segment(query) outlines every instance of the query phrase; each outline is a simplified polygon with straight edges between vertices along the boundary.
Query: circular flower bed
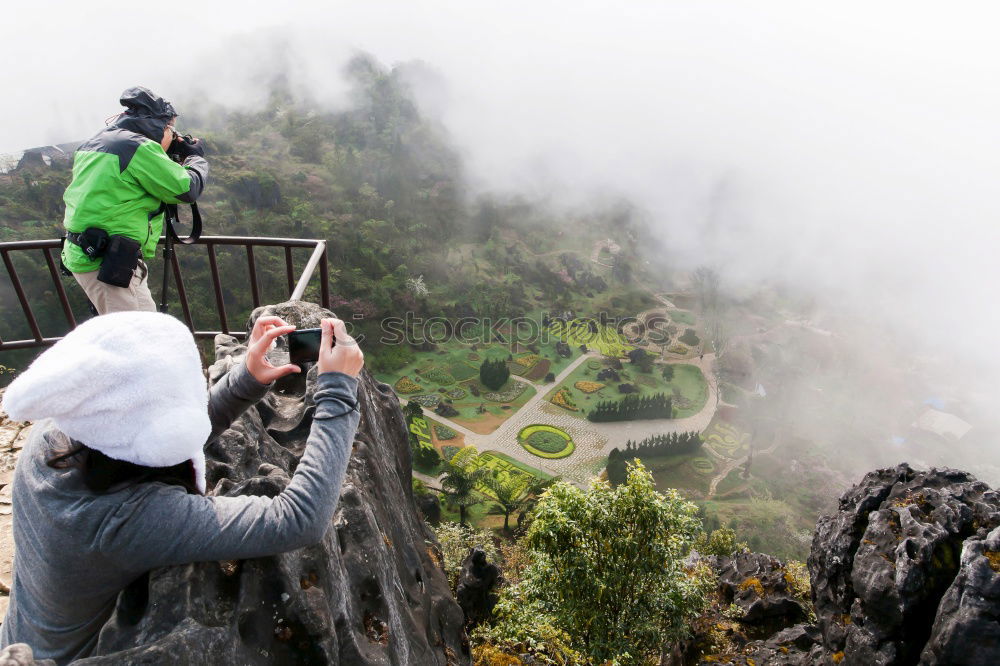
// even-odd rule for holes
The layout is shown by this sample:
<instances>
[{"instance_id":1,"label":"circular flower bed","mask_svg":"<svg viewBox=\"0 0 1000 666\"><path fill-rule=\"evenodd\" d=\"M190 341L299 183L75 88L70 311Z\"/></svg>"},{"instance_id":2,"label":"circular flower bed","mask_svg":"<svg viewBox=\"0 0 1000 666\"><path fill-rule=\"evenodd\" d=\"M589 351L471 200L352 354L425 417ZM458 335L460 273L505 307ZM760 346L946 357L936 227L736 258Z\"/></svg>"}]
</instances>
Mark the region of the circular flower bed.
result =
<instances>
[{"instance_id":1,"label":"circular flower bed","mask_svg":"<svg viewBox=\"0 0 1000 666\"><path fill-rule=\"evenodd\" d=\"M520 443L528 452L541 458L556 459L567 457L575 450L575 445L569 435L559 428L545 424L536 424L528 426L521 430L518 437Z\"/></svg>"},{"instance_id":2,"label":"circular flower bed","mask_svg":"<svg viewBox=\"0 0 1000 666\"><path fill-rule=\"evenodd\" d=\"M600 361L596 359L592 359L587 362L587 367L592 370L597 370L601 369L602 365Z\"/></svg>"},{"instance_id":3,"label":"circular flower bed","mask_svg":"<svg viewBox=\"0 0 1000 666\"><path fill-rule=\"evenodd\" d=\"M466 390L462 388L456 387L456 388L449 390L446 395L450 398L454 400L458 400L464 398L467 394Z\"/></svg>"}]
</instances>

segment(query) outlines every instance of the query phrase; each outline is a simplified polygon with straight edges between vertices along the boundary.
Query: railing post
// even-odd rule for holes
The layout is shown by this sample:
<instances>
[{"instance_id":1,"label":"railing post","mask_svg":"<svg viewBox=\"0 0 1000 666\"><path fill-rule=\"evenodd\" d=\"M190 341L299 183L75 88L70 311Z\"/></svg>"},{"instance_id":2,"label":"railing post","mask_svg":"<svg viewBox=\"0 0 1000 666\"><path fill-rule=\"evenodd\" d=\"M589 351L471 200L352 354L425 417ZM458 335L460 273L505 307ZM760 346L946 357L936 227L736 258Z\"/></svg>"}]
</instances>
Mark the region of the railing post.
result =
<instances>
[{"instance_id":1,"label":"railing post","mask_svg":"<svg viewBox=\"0 0 1000 666\"><path fill-rule=\"evenodd\" d=\"M323 252L319 265L321 285L321 306L329 311L330 307L329 281L328 276L328 263L325 240L318 243L322 246Z\"/></svg>"},{"instance_id":2,"label":"railing post","mask_svg":"<svg viewBox=\"0 0 1000 666\"><path fill-rule=\"evenodd\" d=\"M254 308L260 307L260 297L253 246L249 242L246 246L249 275L250 279L252 300Z\"/></svg>"},{"instance_id":3,"label":"railing post","mask_svg":"<svg viewBox=\"0 0 1000 666\"><path fill-rule=\"evenodd\" d=\"M292 253L291 246L286 245L284 248L286 271L286 276L289 298L294 291L295 285Z\"/></svg>"},{"instance_id":4,"label":"railing post","mask_svg":"<svg viewBox=\"0 0 1000 666\"><path fill-rule=\"evenodd\" d=\"M12 281L16 293L28 322L36 343L41 343L43 339L40 329L25 295L23 288L16 271L10 258L8 250L3 250L0 254L2 254L3 261Z\"/></svg>"},{"instance_id":5,"label":"railing post","mask_svg":"<svg viewBox=\"0 0 1000 666\"><path fill-rule=\"evenodd\" d=\"M171 260L173 272L184 319L188 327L192 332L195 330L186 294L185 286L181 274L177 253L175 248L175 252L171 253Z\"/></svg>"},{"instance_id":6,"label":"railing post","mask_svg":"<svg viewBox=\"0 0 1000 666\"><path fill-rule=\"evenodd\" d=\"M77 325L64 288L50 248L43 248L47 264L63 310L70 328L74 329Z\"/></svg>"},{"instance_id":7,"label":"railing post","mask_svg":"<svg viewBox=\"0 0 1000 666\"><path fill-rule=\"evenodd\" d=\"M217 307L222 333L229 334L229 331L222 292L221 284L219 276L215 252L215 247L213 243L207 243L207 248Z\"/></svg>"}]
</instances>

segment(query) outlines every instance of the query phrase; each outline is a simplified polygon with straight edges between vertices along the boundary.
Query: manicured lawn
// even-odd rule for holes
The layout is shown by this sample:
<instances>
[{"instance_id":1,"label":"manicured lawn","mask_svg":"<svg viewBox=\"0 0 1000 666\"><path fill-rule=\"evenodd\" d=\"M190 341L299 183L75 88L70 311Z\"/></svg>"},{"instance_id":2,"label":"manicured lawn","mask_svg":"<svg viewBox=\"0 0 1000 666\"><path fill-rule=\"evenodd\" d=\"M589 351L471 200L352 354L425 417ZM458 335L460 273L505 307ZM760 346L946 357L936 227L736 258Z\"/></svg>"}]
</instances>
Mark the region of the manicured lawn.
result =
<instances>
[{"instance_id":1,"label":"manicured lawn","mask_svg":"<svg viewBox=\"0 0 1000 666\"><path fill-rule=\"evenodd\" d=\"M683 324L691 326L695 324L695 318L693 314L687 311L677 310L670 310L668 313L669 317L675 322L679 324Z\"/></svg>"},{"instance_id":2,"label":"manicured lawn","mask_svg":"<svg viewBox=\"0 0 1000 666\"><path fill-rule=\"evenodd\" d=\"M742 478L742 467L733 469L716 487L716 495L724 495L732 491L742 488L747 485L747 480Z\"/></svg>"},{"instance_id":3,"label":"manicured lawn","mask_svg":"<svg viewBox=\"0 0 1000 666\"><path fill-rule=\"evenodd\" d=\"M712 474L702 473L696 470L694 461L707 459L703 452L697 451L692 453L679 454L664 456L642 457L643 463L652 473L657 489L662 490L673 488L683 491L690 498L703 498L707 493Z\"/></svg>"},{"instance_id":4,"label":"manicured lawn","mask_svg":"<svg viewBox=\"0 0 1000 666\"><path fill-rule=\"evenodd\" d=\"M674 364L674 375L670 383L671 392L679 390L681 400L674 399L674 418L683 418L693 415L701 411L704 407L708 397L708 384L701 370L696 366L688 364Z\"/></svg>"}]
</instances>

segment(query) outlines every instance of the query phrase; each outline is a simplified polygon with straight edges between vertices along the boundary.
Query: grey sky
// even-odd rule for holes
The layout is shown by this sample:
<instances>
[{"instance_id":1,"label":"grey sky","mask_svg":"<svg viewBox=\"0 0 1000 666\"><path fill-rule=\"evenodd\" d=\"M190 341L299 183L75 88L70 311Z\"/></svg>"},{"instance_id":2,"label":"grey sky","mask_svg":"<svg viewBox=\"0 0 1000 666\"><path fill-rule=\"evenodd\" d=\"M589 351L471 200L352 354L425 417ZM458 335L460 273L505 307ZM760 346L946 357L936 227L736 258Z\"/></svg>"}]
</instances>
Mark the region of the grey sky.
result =
<instances>
[{"instance_id":1,"label":"grey sky","mask_svg":"<svg viewBox=\"0 0 1000 666\"><path fill-rule=\"evenodd\" d=\"M432 98L481 186L557 195L560 202L583 202L600 193L625 194L643 207L681 256L693 266L706 258L725 263L731 285L777 276L816 287L830 301L905 323L905 329L961 357L995 346L1000 292L1000 203L994 191L1000 179L1000 41L994 36L1000 9L993 3L865 2L502 2L177 2L142 5L102 1L16 3L2 29L8 58L1 75L0 152L85 137L116 111L119 91L137 82L189 106L202 97L231 104L253 104L261 92L253 77L264 68L290 68L296 82L334 105L340 101L339 65L357 48L390 63L419 58L440 72L445 84ZM711 218L721 231L706 240L702 226ZM995 371L999 357L992 351L984 361Z\"/></svg>"}]
</instances>

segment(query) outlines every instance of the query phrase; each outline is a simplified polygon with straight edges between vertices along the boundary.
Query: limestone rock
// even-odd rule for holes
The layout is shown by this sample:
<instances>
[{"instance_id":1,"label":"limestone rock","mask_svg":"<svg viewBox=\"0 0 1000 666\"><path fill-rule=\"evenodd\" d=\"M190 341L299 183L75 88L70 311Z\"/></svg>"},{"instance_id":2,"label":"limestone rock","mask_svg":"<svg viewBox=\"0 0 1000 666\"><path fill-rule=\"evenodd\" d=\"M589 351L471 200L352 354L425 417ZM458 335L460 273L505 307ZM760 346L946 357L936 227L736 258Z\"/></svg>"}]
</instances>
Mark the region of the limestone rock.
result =
<instances>
[{"instance_id":1,"label":"limestone rock","mask_svg":"<svg viewBox=\"0 0 1000 666\"><path fill-rule=\"evenodd\" d=\"M452 597L436 551L436 538L418 515L410 479L410 449L398 401L388 386L378 383L365 371L358 386L362 417L334 521L323 540L314 546L272 557L232 562L209 562L155 570L121 594L115 613L102 631L95 656L79 662L87 664L393 664L434 665L469 664L470 656L461 609ZM244 415L207 450L210 493L275 495L286 485L303 451L312 416L311 394L315 384L315 370L290 379ZM313 327L329 312L307 303L289 303L257 309L250 318L275 313L300 327ZM219 359L209 375L217 380L244 349L225 338L220 340Z\"/></svg>"},{"instance_id":2,"label":"limestone rock","mask_svg":"<svg viewBox=\"0 0 1000 666\"><path fill-rule=\"evenodd\" d=\"M872 472L840 499L839 512L819 519L808 562L817 617L827 656L837 655L846 664L913 664L923 655L927 663L972 664L996 663L1000 638L995 619L1000 585L1000 561L994 562L987 554L1000 547L996 529L1000 524L1000 494L965 472L948 469L919 472L905 464Z\"/></svg>"},{"instance_id":3,"label":"limestone rock","mask_svg":"<svg viewBox=\"0 0 1000 666\"><path fill-rule=\"evenodd\" d=\"M807 611L795 597L786 577L786 571L781 561L769 555L759 553L743 552L731 557L719 558L717 563L720 591L725 602L735 604L744 611L740 623L747 627L752 635L763 637L807 619Z\"/></svg>"}]
</instances>

